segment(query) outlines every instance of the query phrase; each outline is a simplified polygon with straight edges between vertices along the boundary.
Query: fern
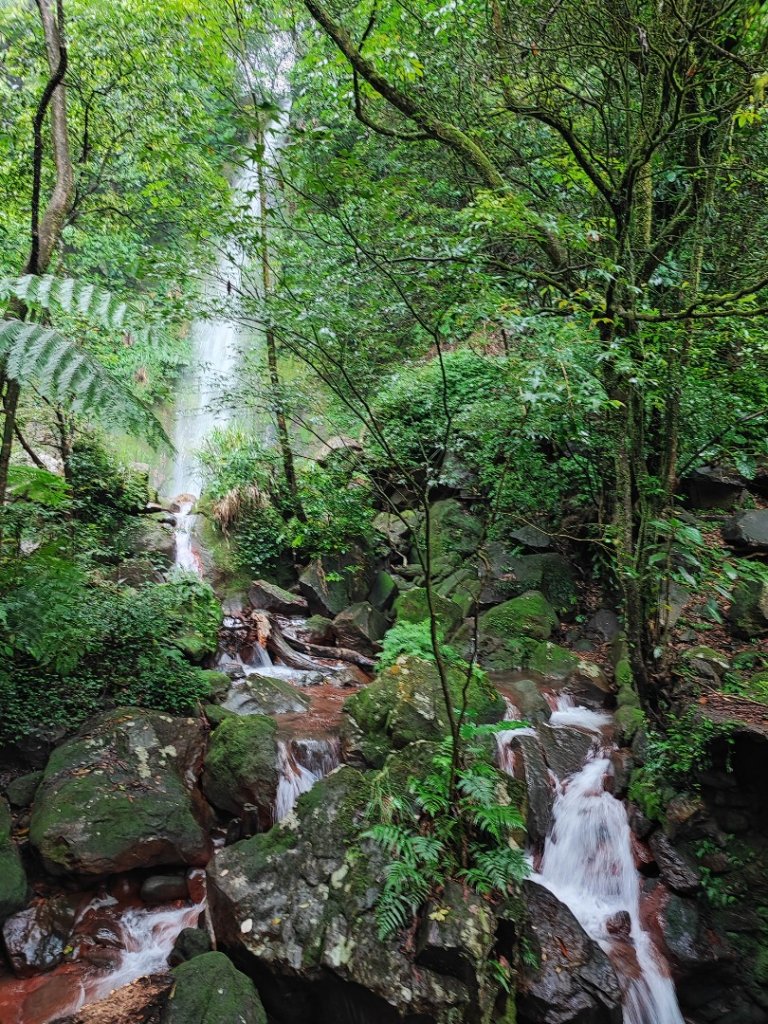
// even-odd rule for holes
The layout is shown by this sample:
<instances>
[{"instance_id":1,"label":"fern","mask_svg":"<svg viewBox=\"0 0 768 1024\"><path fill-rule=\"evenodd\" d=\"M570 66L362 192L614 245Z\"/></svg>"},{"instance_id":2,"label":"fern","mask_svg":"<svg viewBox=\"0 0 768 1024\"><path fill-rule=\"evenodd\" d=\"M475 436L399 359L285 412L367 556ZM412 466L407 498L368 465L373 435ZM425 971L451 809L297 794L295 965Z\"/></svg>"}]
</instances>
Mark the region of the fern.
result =
<instances>
[{"instance_id":1,"label":"fern","mask_svg":"<svg viewBox=\"0 0 768 1024\"><path fill-rule=\"evenodd\" d=\"M99 419L111 425L118 424L132 431L142 433L156 446L172 447L168 437L149 407L120 382L97 360L82 348L53 329L37 324L8 319L0 321L0 362L4 363L7 376L24 384L30 384L45 398L54 403L64 405L85 416Z\"/></svg>"}]
</instances>

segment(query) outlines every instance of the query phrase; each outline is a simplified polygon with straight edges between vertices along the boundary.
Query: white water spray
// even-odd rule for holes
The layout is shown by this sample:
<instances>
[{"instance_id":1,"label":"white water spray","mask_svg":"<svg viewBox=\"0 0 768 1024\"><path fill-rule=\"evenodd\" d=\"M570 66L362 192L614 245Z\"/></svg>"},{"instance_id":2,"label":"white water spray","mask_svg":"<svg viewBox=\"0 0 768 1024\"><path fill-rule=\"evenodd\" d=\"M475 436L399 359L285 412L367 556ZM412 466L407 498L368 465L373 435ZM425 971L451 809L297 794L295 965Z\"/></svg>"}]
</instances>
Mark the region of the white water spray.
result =
<instances>
[{"instance_id":1,"label":"white water spray","mask_svg":"<svg viewBox=\"0 0 768 1024\"><path fill-rule=\"evenodd\" d=\"M317 781L326 776L340 764L340 742L337 737L315 739L294 739L288 742L278 739L278 766L279 778L275 808L275 820L279 822L292 811L300 795L310 790Z\"/></svg>"}]
</instances>

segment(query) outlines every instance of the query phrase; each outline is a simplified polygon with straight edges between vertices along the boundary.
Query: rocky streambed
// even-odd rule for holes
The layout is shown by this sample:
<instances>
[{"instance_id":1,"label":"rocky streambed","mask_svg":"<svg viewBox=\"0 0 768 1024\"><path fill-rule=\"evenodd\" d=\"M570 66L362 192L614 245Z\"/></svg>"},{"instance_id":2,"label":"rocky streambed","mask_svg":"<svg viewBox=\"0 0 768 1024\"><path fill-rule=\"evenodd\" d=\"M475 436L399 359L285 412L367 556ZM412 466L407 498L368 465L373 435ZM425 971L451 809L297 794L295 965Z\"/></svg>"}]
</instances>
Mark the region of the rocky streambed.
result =
<instances>
[{"instance_id":1,"label":"rocky streambed","mask_svg":"<svg viewBox=\"0 0 768 1024\"><path fill-rule=\"evenodd\" d=\"M517 897L502 903L488 901L451 881L425 908L415 929L382 941L374 912L387 860L378 848L359 838L365 809L382 774L395 786L424 771L445 728L437 673L430 663L403 656L372 680L358 665L315 656L300 669L271 658L250 632L248 643L229 643L211 680L211 698L198 717L183 718L135 708L118 708L99 715L54 750L41 772L16 779L6 790L14 805L2 833L5 972L0 978L0 1020L13 1024L134 1020L212 1024L266 1019L282 1024L445 1024L516 1020L525 1024L678 1024L684 1019L675 992L682 993L686 1021L763 1020L760 1007L737 983L736 953L706 907L698 869L667 833L625 802L633 751L620 747L605 680L582 663L551 666L551 672L499 672L469 697L478 721L507 721L497 738L497 757L524 809L531 874ZM302 642L306 620L285 614L275 621L289 645ZM516 1000L502 991L492 964L515 963ZM199 992L221 987L221 1003L210 1008ZM695 993L703 978L709 995L702 1013ZM681 809L677 837L692 826ZM152 981L109 994L147 974ZM695 828L709 828L697 807ZM172 986L161 980L174 963Z\"/></svg>"}]
</instances>

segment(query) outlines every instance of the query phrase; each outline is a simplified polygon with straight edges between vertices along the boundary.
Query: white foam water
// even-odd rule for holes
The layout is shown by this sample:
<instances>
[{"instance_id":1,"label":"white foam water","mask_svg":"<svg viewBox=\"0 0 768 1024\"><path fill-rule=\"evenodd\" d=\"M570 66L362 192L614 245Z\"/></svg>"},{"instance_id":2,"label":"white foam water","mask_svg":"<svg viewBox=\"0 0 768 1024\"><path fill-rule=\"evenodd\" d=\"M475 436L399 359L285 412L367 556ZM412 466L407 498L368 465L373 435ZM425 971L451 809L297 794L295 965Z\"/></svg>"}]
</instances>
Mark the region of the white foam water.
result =
<instances>
[{"instance_id":1,"label":"white foam water","mask_svg":"<svg viewBox=\"0 0 768 1024\"><path fill-rule=\"evenodd\" d=\"M613 961L623 993L624 1024L684 1024L668 967L641 924L639 879L632 854L630 830L624 805L605 788L613 771L610 759L604 756L595 756L588 760L581 771L559 785L553 811L553 824L546 842L539 873L533 877L567 905L590 937L597 941ZM608 925L621 914L629 915L629 936L622 941L610 933Z\"/></svg>"},{"instance_id":2,"label":"white foam water","mask_svg":"<svg viewBox=\"0 0 768 1024\"><path fill-rule=\"evenodd\" d=\"M337 737L295 739L288 741L278 740L278 756L277 760L279 779L275 807L275 819L278 823L291 812L300 796L311 789L316 782L330 773L340 764L340 742Z\"/></svg>"}]
</instances>

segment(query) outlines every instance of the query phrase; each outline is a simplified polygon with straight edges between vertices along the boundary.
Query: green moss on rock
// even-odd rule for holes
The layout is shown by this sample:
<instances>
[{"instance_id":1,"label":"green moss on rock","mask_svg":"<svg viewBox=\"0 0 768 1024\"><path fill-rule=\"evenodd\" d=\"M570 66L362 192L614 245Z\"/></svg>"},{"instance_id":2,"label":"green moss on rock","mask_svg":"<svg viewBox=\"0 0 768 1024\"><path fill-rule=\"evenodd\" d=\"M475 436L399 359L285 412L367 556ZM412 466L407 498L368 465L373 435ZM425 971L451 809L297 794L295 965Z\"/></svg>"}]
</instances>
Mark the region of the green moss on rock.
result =
<instances>
[{"instance_id":1,"label":"green moss on rock","mask_svg":"<svg viewBox=\"0 0 768 1024\"><path fill-rule=\"evenodd\" d=\"M549 641L538 644L528 659L527 666L532 670L549 677L566 678L579 666L579 657L568 650Z\"/></svg>"},{"instance_id":2,"label":"green moss on rock","mask_svg":"<svg viewBox=\"0 0 768 1024\"><path fill-rule=\"evenodd\" d=\"M416 587L401 594L395 602L395 609L396 621L403 622L418 623L429 619L430 615L426 588ZM434 592L432 596L433 607L438 621L446 636L452 633L461 623L463 616L461 608L453 601Z\"/></svg>"},{"instance_id":3,"label":"green moss on rock","mask_svg":"<svg viewBox=\"0 0 768 1024\"><path fill-rule=\"evenodd\" d=\"M518 636L527 636L540 640L548 640L558 623L557 616L553 607L540 592L530 591L521 596L507 601L491 609L480 617L480 632L496 639L503 640Z\"/></svg>"},{"instance_id":4,"label":"green moss on rock","mask_svg":"<svg viewBox=\"0 0 768 1024\"><path fill-rule=\"evenodd\" d=\"M27 882L20 856L11 835L12 820L9 808L5 800L0 799L0 925L8 917L22 909L26 903L27 889Z\"/></svg>"},{"instance_id":5,"label":"green moss on rock","mask_svg":"<svg viewBox=\"0 0 768 1024\"><path fill-rule=\"evenodd\" d=\"M213 733L205 761L203 777L203 789L209 800L218 808L237 815L246 803L253 804L269 814L273 805L278 781L277 764L276 726L273 719L259 715L227 717Z\"/></svg>"},{"instance_id":6,"label":"green moss on rock","mask_svg":"<svg viewBox=\"0 0 768 1024\"><path fill-rule=\"evenodd\" d=\"M210 952L199 955L173 969L174 986L161 1018L162 1024L266 1024L266 1015L253 982L244 974L237 970L232 962L221 952Z\"/></svg>"}]
</instances>

